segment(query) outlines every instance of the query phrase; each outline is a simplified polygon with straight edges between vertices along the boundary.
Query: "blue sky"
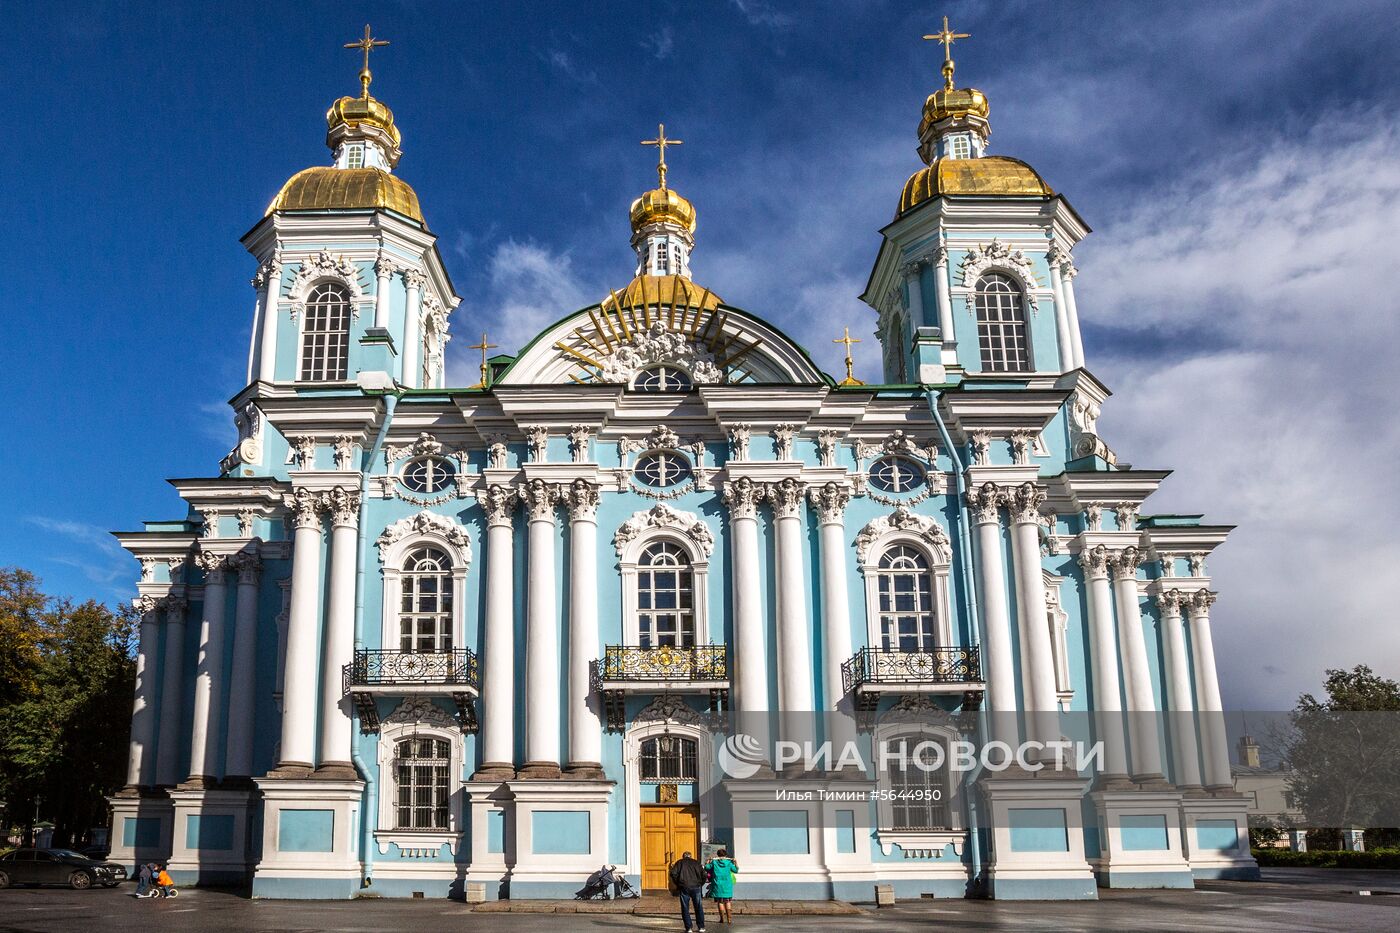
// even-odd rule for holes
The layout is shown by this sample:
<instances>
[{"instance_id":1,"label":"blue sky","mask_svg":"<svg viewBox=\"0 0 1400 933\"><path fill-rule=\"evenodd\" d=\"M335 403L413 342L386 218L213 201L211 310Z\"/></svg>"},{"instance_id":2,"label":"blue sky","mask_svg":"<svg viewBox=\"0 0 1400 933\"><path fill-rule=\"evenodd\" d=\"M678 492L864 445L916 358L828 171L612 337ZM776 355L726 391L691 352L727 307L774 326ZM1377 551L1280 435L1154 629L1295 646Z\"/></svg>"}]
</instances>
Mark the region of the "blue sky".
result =
<instances>
[{"instance_id":1,"label":"blue sky","mask_svg":"<svg viewBox=\"0 0 1400 933\"><path fill-rule=\"evenodd\" d=\"M694 276L726 299L775 321L835 371L841 327L858 336L857 375L874 375L873 314L856 300L915 156L920 102L938 83L939 47L919 40L946 13L971 38L957 44L958 79L989 94L993 151L1029 160L1097 230L1077 252L1089 367L1116 390L1100 426L1125 461L1178 470L1148 511L1199 511L1242 528L1210 566L1223 596L1215 609L1227 703L1281 705L1317 684L1322 667L1366 662L1400 675L1400 639L1388 582L1400 557L1393 478L1400 440L1392 405L1400 389L1393 241L1400 210L1396 16L1388 3L842 3L715 0L684 3L379 3L215 4L47 3L7 9L8 53L0 63L6 108L4 317L7 323L0 562L33 568L52 592L111 600L131 595L136 569L105 533L182 512L164 477L209 475L234 440L227 400L244 379L254 266L237 242L288 175L325 160L323 111L336 96L356 91L356 54L342 49L368 22L393 45L375 55L375 93L393 107L406 143L399 174L416 187L461 295L448 362L460 382L476 378L468 345L483 328L508 349L631 277L626 206L654 180L652 151L636 145L661 120L686 143L670 155L671 180L700 210Z\"/></svg>"}]
</instances>

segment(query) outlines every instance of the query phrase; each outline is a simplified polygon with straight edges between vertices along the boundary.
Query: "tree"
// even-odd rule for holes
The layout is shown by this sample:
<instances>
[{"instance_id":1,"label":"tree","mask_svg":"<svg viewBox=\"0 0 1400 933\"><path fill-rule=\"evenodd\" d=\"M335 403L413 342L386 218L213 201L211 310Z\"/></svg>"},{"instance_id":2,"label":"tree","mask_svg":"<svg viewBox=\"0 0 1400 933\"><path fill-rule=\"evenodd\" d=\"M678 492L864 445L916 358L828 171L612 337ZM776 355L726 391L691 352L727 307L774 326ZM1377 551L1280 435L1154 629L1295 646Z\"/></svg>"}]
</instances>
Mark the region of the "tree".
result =
<instances>
[{"instance_id":1,"label":"tree","mask_svg":"<svg viewBox=\"0 0 1400 933\"><path fill-rule=\"evenodd\" d=\"M6 636L0 647L0 663L17 673L14 682L0 682L0 798L6 799L8 813L29 822L37 815L55 823L55 840L61 843L77 839L89 828L105 821L105 797L124 783L134 676L135 616L131 609L114 610L92 601L75 606L70 601L49 599L38 592L35 579L23 570L0 571L0 631ZM9 634L17 633L19 646L10 643Z\"/></svg>"},{"instance_id":2,"label":"tree","mask_svg":"<svg viewBox=\"0 0 1400 933\"><path fill-rule=\"evenodd\" d=\"M1324 701L1309 694L1302 695L1290 717L1293 732L1286 755L1293 772L1289 785L1310 826L1329 828L1369 827L1395 825L1400 811L1400 715L1400 683L1376 675L1367 665L1359 665L1351 670L1327 670Z\"/></svg>"}]
</instances>

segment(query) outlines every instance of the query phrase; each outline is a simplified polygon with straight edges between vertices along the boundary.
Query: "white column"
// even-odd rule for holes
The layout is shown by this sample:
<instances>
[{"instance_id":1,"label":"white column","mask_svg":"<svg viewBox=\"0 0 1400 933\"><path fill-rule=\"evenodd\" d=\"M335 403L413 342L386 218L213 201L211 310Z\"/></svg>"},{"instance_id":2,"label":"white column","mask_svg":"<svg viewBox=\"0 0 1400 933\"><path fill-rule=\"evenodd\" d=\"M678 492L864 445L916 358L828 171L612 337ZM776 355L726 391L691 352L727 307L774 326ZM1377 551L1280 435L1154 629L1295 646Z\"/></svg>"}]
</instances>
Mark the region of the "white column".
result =
<instances>
[{"instance_id":1,"label":"white column","mask_svg":"<svg viewBox=\"0 0 1400 933\"><path fill-rule=\"evenodd\" d=\"M1191 636L1197 696L1200 709L1205 782L1211 791L1233 791L1228 746L1208 609L1217 598L1214 592L1200 590L1192 595L1187 605Z\"/></svg>"},{"instance_id":2,"label":"white column","mask_svg":"<svg viewBox=\"0 0 1400 933\"><path fill-rule=\"evenodd\" d=\"M560 704L561 674L558 655L559 635L556 602L558 591L555 563L556 521L555 515L559 496L559 488L536 478L520 487L520 494L528 509L528 551L526 649L526 758L520 777L546 778L558 776L560 759Z\"/></svg>"},{"instance_id":3,"label":"white column","mask_svg":"<svg viewBox=\"0 0 1400 933\"><path fill-rule=\"evenodd\" d=\"M1163 780L1156 704L1143 628L1136 576L1137 569L1143 558L1137 547L1127 547L1112 557L1113 581L1127 689L1128 729L1130 742L1133 780L1140 782Z\"/></svg>"},{"instance_id":4,"label":"white column","mask_svg":"<svg viewBox=\"0 0 1400 933\"><path fill-rule=\"evenodd\" d=\"M1101 545L1080 554L1079 561L1085 572L1091 643L1091 673L1097 738L1105 744L1104 771L1100 778L1101 783L1126 780L1128 771L1124 741L1118 643L1114 628L1113 599L1108 576L1108 551Z\"/></svg>"},{"instance_id":5,"label":"white column","mask_svg":"<svg viewBox=\"0 0 1400 933\"><path fill-rule=\"evenodd\" d=\"M390 308L390 284L392 276L397 270L397 266L389 260L381 257L374 263L374 270L376 277L376 285L374 327L378 329L387 329L389 324Z\"/></svg>"},{"instance_id":6,"label":"white column","mask_svg":"<svg viewBox=\"0 0 1400 933\"><path fill-rule=\"evenodd\" d=\"M267 263L259 273L263 278L263 289L260 342L257 373L260 380L270 382L275 378L277 335L279 320L279 302L281 287L281 264L275 260Z\"/></svg>"},{"instance_id":7,"label":"white column","mask_svg":"<svg viewBox=\"0 0 1400 933\"><path fill-rule=\"evenodd\" d=\"M1032 482L1020 484L1008 497L1007 506L1013 525L1013 555L1017 586L1017 608L1022 641L1022 663L1027 665L1029 690L1027 724L1032 737L1045 742L1059 740L1058 703L1055 680L1053 646L1050 633L1040 547L1041 507L1046 498L1046 492Z\"/></svg>"},{"instance_id":8,"label":"white column","mask_svg":"<svg viewBox=\"0 0 1400 933\"><path fill-rule=\"evenodd\" d=\"M138 650L136 656L135 682L126 787L154 787L156 772L156 753L155 746L156 728L155 691L158 642L160 634L159 619L160 599L144 594L134 601L134 605L141 615Z\"/></svg>"},{"instance_id":9,"label":"white column","mask_svg":"<svg viewBox=\"0 0 1400 933\"><path fill-rule=\"evenodd\" d=\"M422 287L426 277L422 271L415 269L408 269L403 273L407 291L403 344L401 350L402 367L401 384L410 387L417 387L421 376L420 369L421 334L420 327L422 309L421 305Z\"/></svg>"},{"instance_id":10,"label":"white column","mask_svg":"<svg viewBox=\"0 0 1400 933\"><path fill-rule=\"evenodd\" d=\"M514 647L514 549L513 516L518 497L514 490L497 484L477 494L487 519L486 560L487 566L484 646L481 705L482 711L482 764L473 779L509 779L514 777L515 652Z\"/></svg>"},{"instance_id":11,"label":"white column","mask_svg":"<svg viewBox=\"0 0 1400 933\"><path fill-rule=\"evenodd\" d=\"M809 716L814 709L812 674L812 655L807 616L806 579L803 570L804 553L801 514L806 488L799 480L789 477L771 485L768 492L774 509L776 547L779 678L779 706L796 721L801 716Z\"/></svg>"},{"instance_id":12,"label":"white column","mask_svg":"<svg viewBox=\"0 0 1400 933\"><path fill-rule=\"evenodd\" d=\"M597 566L597 526L596 517L600 496L598 487L583 480L574 480L566 495L570 524L570 566L568 676L569 743L568 768L572 776L601 779L604 775L601 767L602 723L598 698L592 688L590 670L592 662L599 657Z\"/></svg>"},{"instance_id":13,"label":"white column","mask_svg":"<svg viewBox=\"0 0 1400 933\"><path fill-rule=\"evenodd\" d=\"M361 498L358 490L337 487L329 493L328 501L331 523L328 598L322 646L319 761L318 772L334 773L353 779L357 776L351 760L352 718L349 697L344 690L342 669L353 661L354 643L354 607L357 554L357 533Z\"/></svg>"},{"instance_id":14,"label":"white column","mask_svg":"<svg viewBox=\"0 0 1400 933\"><path fill-rule=\"evenodd\" d=\"M1077 274L1077 270L1067 258L1061 267L1062 286L1065 296L1068 315L1068 322L1073 349L1073 367L1084 367L1084 353L1073 284L1073 279Z\"/></svg>"},{"instance_id":15,"label":"white column","mask_svg":"<svg viewBox=\"0 0 1400 933\"><path fill-rule=\"evenodd\" d=\"M1160 614L1167 671L1167 703L1169 728L1172 745L1172 778L1178 787L1192 790L1201 788L1201 776L1193 708L1191 674L1181 611L1181 593L1175 589L1157 594L1156 600Z\"/></svg>"},{"instance_id":16,"label":"white column","mask_svg":"<svg viewBox=\"0 0 1400 933\"><path fill-rule=\"evenodd\" d=\"M167 596L161 601L165 617L165 638L162 672L159 731L157 751L156 784L163 786L173 786L181 780L179 753L181 744L180 733L182 714L185 707L184 680L184 640L187 602L183 596Z\"/></svg>"},{"instance_id":17,"label":"white column","mask_svg":"<svg viewBox=\"0 0 1400 933\"><path fill-rule=\"evenodd\" d=\"M264 325L264 312L267 287L261 266L251 281L255 294L255 305L250 338L246 382L251 383L259 370L259 356Z\"/></svg>"},{"instance_id":18,"label":"white column","mask_svg":"<svg viewBox=\"0 0 1400 933\"><path fill-rule=\"evenodd\" d=\"M229 693L225 770L226 777L251 777L255 724L256 693L251 687L256 678L256 652L259 582L261 559L255 551L242 551L230 558L231 567L238 573L235 602L233 654L229 681L233 688ZM253 538L253 547L261 542Z\"/></svg>"},{"instance_id":19,"label":"white column","mask_svg":"<svg viewBox=\"0 0 1400 933\"><path fill-rule=\"evenodd\" d=\"M1060 268L1062 255L1057 246L1052 245L1047 255L1047 262L1053 295L1060 368L1063 372L1074 368L1074 351L1065 296Z\"/></svg>"},{"instance_id":20,"label":"white column","mask_svg":"<svg viewBox=\"0 0 1400 933\"><path fill-rule=\"evenodd\" d=\"M294 519L291 604L287 632L279 770L310 769L314 764L317 707L318 629L319 625L322 539L321 516L324 504L321 497L304 488L299 488L289 505Z\"/></svg>"},{"instance_id":21,"label":"white column","mask_svg":"<svg viewBox=\"0 0 1400 933\"><path fill-rule=\"evenodd\" d=\"M956 339L950 291L947 249L939 246L934 255L936 296L939 325L943 348L948 349L956 347Z\"/></svg>"},{"instance_id":22,"label":"white column","mask_svg":"<svg viewBox=\"0 0 1400 933\"><path fill-rule=\"evenodd\" d=\"M768 665L759 579L760 561L757 528L757 506L763 495L763 488L746 477L724 484L722 498L730 513L730 529L732 553L735 656L730 659L731 669L737 672L737 710L747 714L765 714L768 710Z\"/></svg>"},{"instance_id":23,"label":"white column","mask_svg":"<svg viewBox=\"0 0 1400 933\"><path fill-rule=\"evenodd\" d=\"M227 559L225 555L202 552L196 556L196 562L204 572L203 610L200 628L192 710L190 781L218 779L226 683L223 672L227 592Z\"/></svg>"},{"instance_id":24,"label":"white column","mask_svg":"<svg viewBox=\"0 0 1400 933\"><path fill-rule=\"evenodd\" d=\"M999 512L1003 497L995 483L985 483L967 491L968 507L972 512L977 531L977 585L984 626L982 659L983 674L988 690L988 707L993 715L992 733L994 738L1014 744L1019 741L1015 717L1017 708L1015 663L1006 584L1000 516Z\"/></svg>"},{"instance_id":25,"label":"white column","mask_svg":"<svg viewBox=\"0 0 1400 933\"><path fill-rule=\"evenodd\" d=\"M829 482L820 488L809 490L809 498L819 517L822 617L824 707L830 714L826 737L838 751L857 737L851 702L846 701L842 664L853 656L853 646L850 620L844 515L851 491L837 483Z\"/></svg>"}]
</instances>

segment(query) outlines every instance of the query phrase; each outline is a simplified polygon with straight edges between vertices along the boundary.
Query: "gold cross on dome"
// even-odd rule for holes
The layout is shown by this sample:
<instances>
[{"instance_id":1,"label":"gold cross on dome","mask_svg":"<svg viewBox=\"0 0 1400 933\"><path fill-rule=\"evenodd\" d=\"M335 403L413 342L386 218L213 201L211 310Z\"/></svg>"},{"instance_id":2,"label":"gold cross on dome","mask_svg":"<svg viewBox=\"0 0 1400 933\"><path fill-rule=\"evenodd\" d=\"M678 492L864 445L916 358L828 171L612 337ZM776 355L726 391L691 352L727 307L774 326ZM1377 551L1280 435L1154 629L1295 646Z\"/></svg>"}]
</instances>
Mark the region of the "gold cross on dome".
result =
<instances>
[{"instance_id":1,"label":"gold cross on dome","mask_svg":"<svg viewBox=\"0 0 1400 933\"><path fill-rule=\"evenodd\" d=\"M366 24L363 39L344 44L345 49L361 49L363 53L363 66L359 76L362 84L362 96L367 98L369 94L369 88L372 78L369 66L369 59L370 53L373 49L390 45L387 40L376 39L372 36L370 24Z\"/></svg>"},{"instance_id":2,"label":"gold cross on dome","mask_svg":"<svg viewBox=\"0 0 1400 933\"><path fill-rule=\"evenodd\" d=\"M667 166L665 160L665 153L667 145L681 145L684 141L677 139L670 139L666 137L663 124L659 123L657 137L653 139L640 141L642 145L657 146L659 154L658 165L659 187L664 191L667 186L666 182Z\"/></svg>"},{"instance_id":3,"label":"gold cross on dome","mask_svg":"<svg viewBox=\"0 0 1400 933\"><path fill-rule=\"evenodd\" d=\"M843 328L844 333L843 338L834 339L832 343L844 344L846 352L845 360L846 370L846 378L839 384L844 385L864 385L862 381L855 379L853 375L853 359L851 350L852 344L863 342L858 338L851 338L849 334L849 327Z\"/></svg>"},{"instance_id":4,"label":"gold cross on dome","mask_svg":"<svg viewBox=\"0 0 1400 933\"><path fill-rule=\"evenodd\" d=\"M949 28L948 18L943 16L943 29L938 33L923 36L923 40L932 40L943 44L945 52L945 59L942 69L946 89L952 90L954 86L953 81L954 63L951 57L951 47L957 39L970 38L970 34L956 33Z\"/></svg>"},{"instance_id":5,"label":"gold cross on dome","mask_svg":"<svg viewBox=\"0 0 1400 933\"><path fill-rule=\"evenodd\" d=\"M471 388L484 388L486 384L488 372L487 350L499 348L498 345L489 344L487 338L487 333L483 332L480 343L475 345L470 345L467 349L479 349L482 353L482 357L480 367L480 372L481 378L479 383Z\"/></svg>"}]
</instances>

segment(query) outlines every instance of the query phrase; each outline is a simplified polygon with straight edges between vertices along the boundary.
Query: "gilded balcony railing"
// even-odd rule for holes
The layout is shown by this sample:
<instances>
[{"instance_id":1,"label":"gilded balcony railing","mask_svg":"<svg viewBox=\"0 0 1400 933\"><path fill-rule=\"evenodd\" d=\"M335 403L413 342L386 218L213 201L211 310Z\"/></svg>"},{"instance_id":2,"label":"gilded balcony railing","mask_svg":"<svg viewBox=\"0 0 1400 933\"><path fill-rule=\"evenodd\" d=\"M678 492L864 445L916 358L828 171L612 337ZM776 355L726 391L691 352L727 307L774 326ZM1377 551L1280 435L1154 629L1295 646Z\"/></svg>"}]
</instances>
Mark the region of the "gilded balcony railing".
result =
<instances>
[{"instance_id":1,"label":"gilded balcony railing","mask_svg":"<svg viewBox=\"0 0 1400 933\"><path fill-rule=\"evenodd\" d=\"M910 652L877 648L864 648L842 664L843 683L847 691L866 685L896 685L963 684L978 683L982 680L979 649L975 647L944 647L930 651Z\"/></svg>"},{"instance_id":2,"label":"gilded balcony railing","mask_svg":"<svg viewBox=\"0 0 1400 933\"><path fill-rule=\"evenodd\" d=\"M603 681L728 681L727 649L726 645L699 645L690 647L662 647L648 648L628 646L607 646L599 667L599 678Z\"/></svg>"},{"instance_id":3,"label":"gilded balcony railing","mask_svg":"<svg viewBox=\"0 0 1400 933\"><path fill-rule=\"evenodd\" d=\"M367 686L420 685L442 685L446 687L477 688L479 680L479 666L477 657L470 649L463 648L445 652L407 652L394 650L372 649L357 650L347 671L348 689Z\"/></svg>"}]
</instances>

